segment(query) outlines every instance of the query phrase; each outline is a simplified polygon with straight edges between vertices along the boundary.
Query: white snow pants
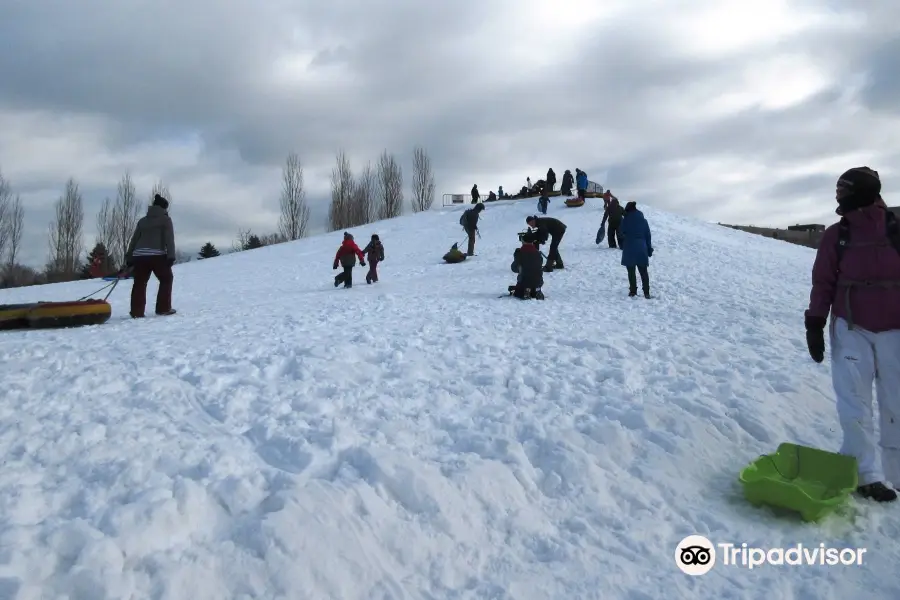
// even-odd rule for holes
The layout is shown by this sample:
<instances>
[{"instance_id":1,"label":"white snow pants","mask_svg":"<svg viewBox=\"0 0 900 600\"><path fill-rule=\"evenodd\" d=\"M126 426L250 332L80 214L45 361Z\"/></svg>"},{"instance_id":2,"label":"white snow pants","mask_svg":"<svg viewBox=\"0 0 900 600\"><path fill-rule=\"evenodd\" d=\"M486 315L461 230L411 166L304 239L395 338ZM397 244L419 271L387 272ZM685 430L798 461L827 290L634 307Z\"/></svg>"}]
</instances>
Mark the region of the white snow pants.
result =
<instances>
[{"instance_id":1,"label":"white snow pants","mask_svg":"<svg viewBox=\"0 0 900 600\"><path fill-rule=\"evenodd\" d=\"M846 321L839 318L834 320L831 330L831 357L833 386L835 391L838 415L843 432L843 441L840 453L855 456L858 460L860 485L886 480L900 487L900 330L873 333L858 327L850 330ZM873 401L873 382L875 387L880 416L879 423L882 460L879 466L874 430Z\"/></svg>"}]
</instances>

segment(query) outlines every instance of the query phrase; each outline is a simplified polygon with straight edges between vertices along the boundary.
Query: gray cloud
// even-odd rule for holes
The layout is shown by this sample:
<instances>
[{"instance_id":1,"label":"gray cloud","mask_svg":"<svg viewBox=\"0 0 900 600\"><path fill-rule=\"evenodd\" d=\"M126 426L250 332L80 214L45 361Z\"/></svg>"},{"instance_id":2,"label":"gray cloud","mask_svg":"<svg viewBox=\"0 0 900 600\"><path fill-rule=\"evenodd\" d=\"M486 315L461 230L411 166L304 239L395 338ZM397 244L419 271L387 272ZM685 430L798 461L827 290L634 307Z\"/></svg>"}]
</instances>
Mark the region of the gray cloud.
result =
<instances>
[{"instance_id":1,"label":"gray cloud","mask_svg":"<svg viewBox=\"0 0 900 600\"><path fill-rule=\"evenodd\" d=\"M69 175L83 183L88 214L86 228L92 235L94 214L124 171L129 169L144 195L157 178L170 184L181 245L198 248L207 238L226 246L242 227L261 232L275 230L280 167L288 151L301 153L315 219L324 220L334 151L345 148L357 168L387 147L403 161L408 180L412 146L424 144L432 155L440 193L463 192L476 182L482 190L520 187L528 175L537 180L548 170L580 167L624 197L709 220L784 224L808 220L833 221L832 180L846 167L861 161L880 169L890 190L893 160L900 152L896 72L900 55L900 4L887 0L802 0L786 10L777 2L745 3L723 0L714 7L701 0L668 7L638 0L598 4L582 1L422 3L411 0L388 0L367 4L215 1L157 2L151 9L131 0L114 3L86 0L74 5L48 0L5 5L0 30L6 49L0 56L0 168L26 200L29 234L24 258L41 264L50 209Z\"/></svg>"}]
</instances>

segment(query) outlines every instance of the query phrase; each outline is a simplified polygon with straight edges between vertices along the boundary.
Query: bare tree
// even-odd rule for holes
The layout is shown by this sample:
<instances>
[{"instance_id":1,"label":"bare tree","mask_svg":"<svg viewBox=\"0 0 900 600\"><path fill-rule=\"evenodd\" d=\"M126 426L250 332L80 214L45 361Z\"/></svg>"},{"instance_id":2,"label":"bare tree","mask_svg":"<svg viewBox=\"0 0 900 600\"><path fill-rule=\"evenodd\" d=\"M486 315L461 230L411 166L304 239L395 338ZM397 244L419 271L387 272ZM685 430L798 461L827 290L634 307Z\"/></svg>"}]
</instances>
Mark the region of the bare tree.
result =
<instances>
[{"instance_id":1,"label":"bare tree","mask_svg":"<svg viewBox=\"0 0 900 600\"><path fill-rule=\"evenodd\" d=\"M55 221L50 224L49 235L50 257L49 270L65 279L73 278L77 271L80 258L83 248L83 225L84 219L83 200L78 185L72 177L67 181L64 195L59 198L56 204L56 210Z\"/></svg>"},{"instance_id":2,"label":"bare tree","mask_svg":"<svg viewBox=\"0 0 900 600\"><path fill-rule=\"evenodd\" d=\"M96 243L101 244L106 251L104 269L108 271L114 271L117 265L116 254L117 237L116 233L115 205L109 197L105 198L97 217L96 230Z\"/></svg>"},{"instance_id":3,"label":"bare tree","mask_svg":"<svg viewBox=\"0 0 900 600\"><path fill-rule=\"evenodd\" d=\"M351 226L357 226L367 224L372 222L377 214L375 209L376 175L371 163L367 164L353 185L353 189L350 213L350 220Z\"/></svg>"},{"instance_id":4,"label":"bare tree","mask_svg":"<svg viewBox=\"0 0 900 600\"><path fill-rule=\"evenodd\" d=\"M282 175L282 191L280 201L281 213L279 221L279 233L287 240L296 240L304 237L307 233L310 216L310 209L307 203L304 182L304 173L299 156L295 153L291 153L286 160Z\"/></svg>"},{"instance_id":5,"label":"bare tree","mask_svg":"<svg viewBox=\"0 0 900 600\"><path fill-rule=\"evenodd\" d=\"M397 217L402 213L403 197L403 181L402 168L393 154L389 154L385 149L379 158L378 169L378 192L377 213L379 219L387 219Z\"/></svg>"},{"instance_id":6,"label":"bare tree","mask_svg":"<svg viewBox=\"0 0 900 600\"><path fill-rule=\"evenodd\" d=\"M11 272L16 264L24 230L24 210L20 198L18 194L12 203L7 215L7 259L6 263Z\"/></svg>"},{"instance_id":7,"label":"bare tree","mask_svg":"<svg viewBox=\"0 0 900 600\"><path fill-rule=\"evenodd\" d=\"M136 189L129 173L125 172L117 187L117 197L111 218L114 223L112 227L114 244L108 246L119 264L124 264L126 250L142 212L142 207L137 199Z\"/></svg>"},{"instance_id":8,"label":"bare tree","mask_svg":"<svg viewBox=\"0 0 900 600\"><path fill-rule=\"evenodd\" d=\"M10 220L13 201L13 195L11 186L0 171L0 256L3 256L7 249L10 233Z\"/></svg>"},{"instance_id":9,"label":"bare tree","mask_svg":"<svg viewBox=\"0 0 900 600\"><path fill-rule=\"evenodd\" d=\"M435 184L430 159L424 148L418 146L414 148L413 165L413 192L412 207L414 212L420 212L430 209L434 201L434 196Z\"/></svg>"},{"instance_id":10,"label":"bare tree","mask_svg":"<svg viewBox=\"0 0 900 600\"><path fill-rule=\"evenodd\" d=\"M331 203L329 209L329 225L331 232L352 227L352 201L354 186L353 176L350 164L345 152L341 149L336 156L336 166L332 169L331 184Z\"/></svg>"},{"instance_id":11,"label":"bare tree","mask_svg":"<svg viewBox=\"0 0 900 600\"><path fill-rule=\"evenodd\" d=\"M149 203L152 204L154 200L156 195L158 194L167 200L171 207L172 201L171 194L169 188L162 180L158 180L153 186L150 192L149 197Z\"/></svg>"}]
</instances>

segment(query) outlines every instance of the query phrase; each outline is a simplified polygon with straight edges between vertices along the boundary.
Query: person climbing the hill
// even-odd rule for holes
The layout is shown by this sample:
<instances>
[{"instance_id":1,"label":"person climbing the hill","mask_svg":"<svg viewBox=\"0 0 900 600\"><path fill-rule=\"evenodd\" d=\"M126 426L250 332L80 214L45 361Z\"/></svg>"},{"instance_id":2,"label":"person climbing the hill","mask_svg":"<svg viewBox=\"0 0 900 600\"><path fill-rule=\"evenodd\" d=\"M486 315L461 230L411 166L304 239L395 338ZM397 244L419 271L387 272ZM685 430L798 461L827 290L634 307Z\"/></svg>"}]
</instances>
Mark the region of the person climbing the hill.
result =
<instances>
[{"instance_id":1,"label":"person climbing the hill","mask_svg":"<svg viewBox=\"0 0 900 600\"><path fill-rule=\"evenodd\" d=\"M618 204L619 200L610 192L612 191L608 189L603 192L602 196L604 204L604 212L608 209L610 203L614 198Z\"/></svg>"},{"instance_id":2,"label":"person climbing the hill","mask_svg":"<svg viewBox=\"0 0 900 600\"><path fill-rule=\"evenodd\" d=\"M586 191L588 184L588 177L585 172L580 170L581 169L576 169L576 178L577 194L580 199L584 200L586 197Z\"/></svg>"},{"instance_id":3,"label":"person climbing the hill","mask_svg":"<svg viewBox=\"0 0 900 600\"><path fill-rule=\"evenodd\" d=\"M563 222L557 219L550 217L544 217L530 216L526 218L526 223L531 227L537 230L537 242L540 244L546 243L549 236L550 240L550 246L544 271L551 272L555 269L564 269L564 265L559 252L558 248L567 228Z\"/></svg>"},{"instance_id":4,"label":"person climbing the hill","mask_svg":"<svg viewBox=\"0 0 900 600\"><path fill-rule=\"evenodd\" d=\"M545 186L543 190L544 194L548 194L554 190L554 187L557 181L555 173L551 167L547 173L545 181Z\"/></svg>"},{"instance_id":5,"label":"person climbing the hill","mask_svg":"<svg viewBox=\"0 0 900 600\"><path fill-rule=\"evenodd\" d=\"M336 253L333 265L333 269L337 270L339 262L343 268L342 272L335 276L334 281L334 287L338 287L342 282L345 288L352 288L352 270L356 264L356 258L358 257L360 262L360 266L366 266L365 258L363 252L356 244L352 235L348 232L344 232L342 243Z\"/></svg>"},{"instance_id":6,"label":"person climbing the hill","mask_svg":"<svg viewBox=\"0 0 900 600\"><path fill-rule=\"evenodd\" d=\"M545 299L541 289L543 285L542 264L542 258L537 243L539 234L535 231L529 231L519 235L523 245L514 252L514 264L517 268L517 283L513 286L509 286L508 290L515 297L521 299Z\"/></svg>"},{"instance_id":7,"label":"person climbing the hill","mask_svg":"<svg viewBox=\"0 0 900 600\"><path fill-rule=\"evenodd\" d=\"M467 256L473 256L475 248L475 238L478 231L478 221L480 213L484 210L484 204L479 202L475 207L468 209L461 214L460 222L468 237L468 241Z\"/></svg>"},{"instance_id":8,"label":"person climbing the hill","mask_svg":"<svg viewBox=\"0 0 900 600\"><path fill-rule=\"evenodd\" d=\"M570 196L573 184L573 177L571 172L568 168L564 173L561 184L561 196Z\"/></svg>"},{"instance_id":9,"label":"person climbing the hill","mask_svg":"<svg viewBox=\"0 0 900 600\"><path fill-rule=\"evenodd\" d=\"M480 196L478 189L477 184L473 185L473 186L471 190L472 204L476 204L479 202Z\"/></svg>"},{"instance_id":10,"label":"person climbing the hill","mask_svg":"<svg viewBox=\"0 0 900 600\"><path fill-rule=\"evenodd\" d=\"M622 248L622 242L621 225L625 212L620 205L618 199L613 196L611 196L601 222L601 230L608 221L607 238L609 249ZM598 245L601 242L597 240Z\"/></svg>"},{"instance_id":11,"label":"person climbing the hill","mask_svg":"<svg viewBox=\"0 0 900 600\"><path fill-rule=\"evenodd\" d=\"M641 211L637 210L635 202L631 201L626 204L621 224L621 230L623 239L621 264L627 268L629 287L629 297L637 296L637 280L635 270L639 272L641 280L643 294L645 298L650 299L648 267L649 259L653 253L651 234L648 222ZM610 223L610 229L614 228Z\"/></svg>"},{"instance_id":12,"label":"person climbing the hill","mask_svg":"<svg viewBox=\"0 0 900 600\"><path fill-rule=\"evenodd\" d=\"M538 209L542 214L546 215L548 207L550 200L546 191L540 197L538 203Z\"/></svg>"},{"instance_id":13,"label":"person climbing the hill","mask_svg":"<svg viewBox=\"0 0 900 600\"><path fill-rule=\"evenodd\" d=\"M836 184L837 213L842 218L823 232L812 269L812 286L809 305L804 315L807 343L810 356L817 364L824 361L826 324L830 315L831 372L838 418L843 432L843 440L839 453L856 457L859 471L858 495L880 502L894 502L898 493L886 485L900 486L900 335L900 227L894 214L888 210L881 196L881 181L877 172L867 167L856 167L842 174ZM881 466L877 456L872 405L874 383L880 416Z\"/></svg>"},{"instance_id":14,"label":"person climbing the hill","mask_svg":"<svg viewBox=\"0 0 900 600\"><path fill-rule=\"evenodd\" d=\"M369 263L369 270L366 276L366 280L367 284L378 282L377 265L384 260L384 249L379 237L377 234L372 234L370 241L362 251Z\"/></svg>"},{"instance_id":15,"label":"person climbing the hill","mask_svg":"<svg viewBox=\"0 0 900 600\"><path fill-rule=\"evenodd\" d=\"M176 260L173 222L168 213L169 202L157 193L143 218L138 221L125 253L126 268L130 268L133 276L133 284L131 292L130 313L131 318L141 318L145 317L146 297L146 290L151 274L155 276L159 283L155 307L156 314L162 316L176 315L176 310L172 308L173 273L172 268Z\"/></svg>"}]
</instances>

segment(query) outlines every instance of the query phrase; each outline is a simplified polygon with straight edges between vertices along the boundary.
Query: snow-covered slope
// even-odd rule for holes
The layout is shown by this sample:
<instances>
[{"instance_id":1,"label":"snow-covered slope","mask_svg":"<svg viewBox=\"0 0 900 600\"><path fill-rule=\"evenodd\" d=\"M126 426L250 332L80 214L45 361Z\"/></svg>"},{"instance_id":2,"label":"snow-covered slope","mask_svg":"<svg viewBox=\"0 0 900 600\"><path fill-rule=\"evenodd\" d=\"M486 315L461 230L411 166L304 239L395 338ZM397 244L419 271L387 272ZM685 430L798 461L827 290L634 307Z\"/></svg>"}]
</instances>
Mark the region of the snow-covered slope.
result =
<instances>
[{"instance_id":1,"label":"snow-covered slope","mask_svg":"<svg viewBox=\"0 0 900 600\"><path fill-rule=\"evenodd\" d=\"M341 232L175 267L175 317L128 320L129 282L113 292L114 318L106 325L76 330L15 332L0 334L0 597L91 599L524 599L799 598L900 598L897 508L854 503L848 513L810 526L746 505L735 477L746 462L788 440L836 449L840 441L833 412L828 369L808 360L801 328L813 251L643 207L653 230L655 251L651 267L653 300L629 299L619 252L593 244L601 213L597 200L578 210L551 203L550 213L570 225L561 249L567 270L546 275L545 302L498 298L514 280L508 264L534 202L488 204L475 258L454 266L440 260L453 242L463 240L456 207L392 220L353 230L359 243L377 231L387 249L378 284L367 286L359 268L353 290L333 289L331 264ZM792 545L868 548L862 566L716 567L704 577L688 577L675 568L675 544L694 532L714 540L767 548ZM100 286L91 281L0 292L0 302L75 299ZM157 285L148 290L149 314Z\"/></svg>"}]
</instances>

